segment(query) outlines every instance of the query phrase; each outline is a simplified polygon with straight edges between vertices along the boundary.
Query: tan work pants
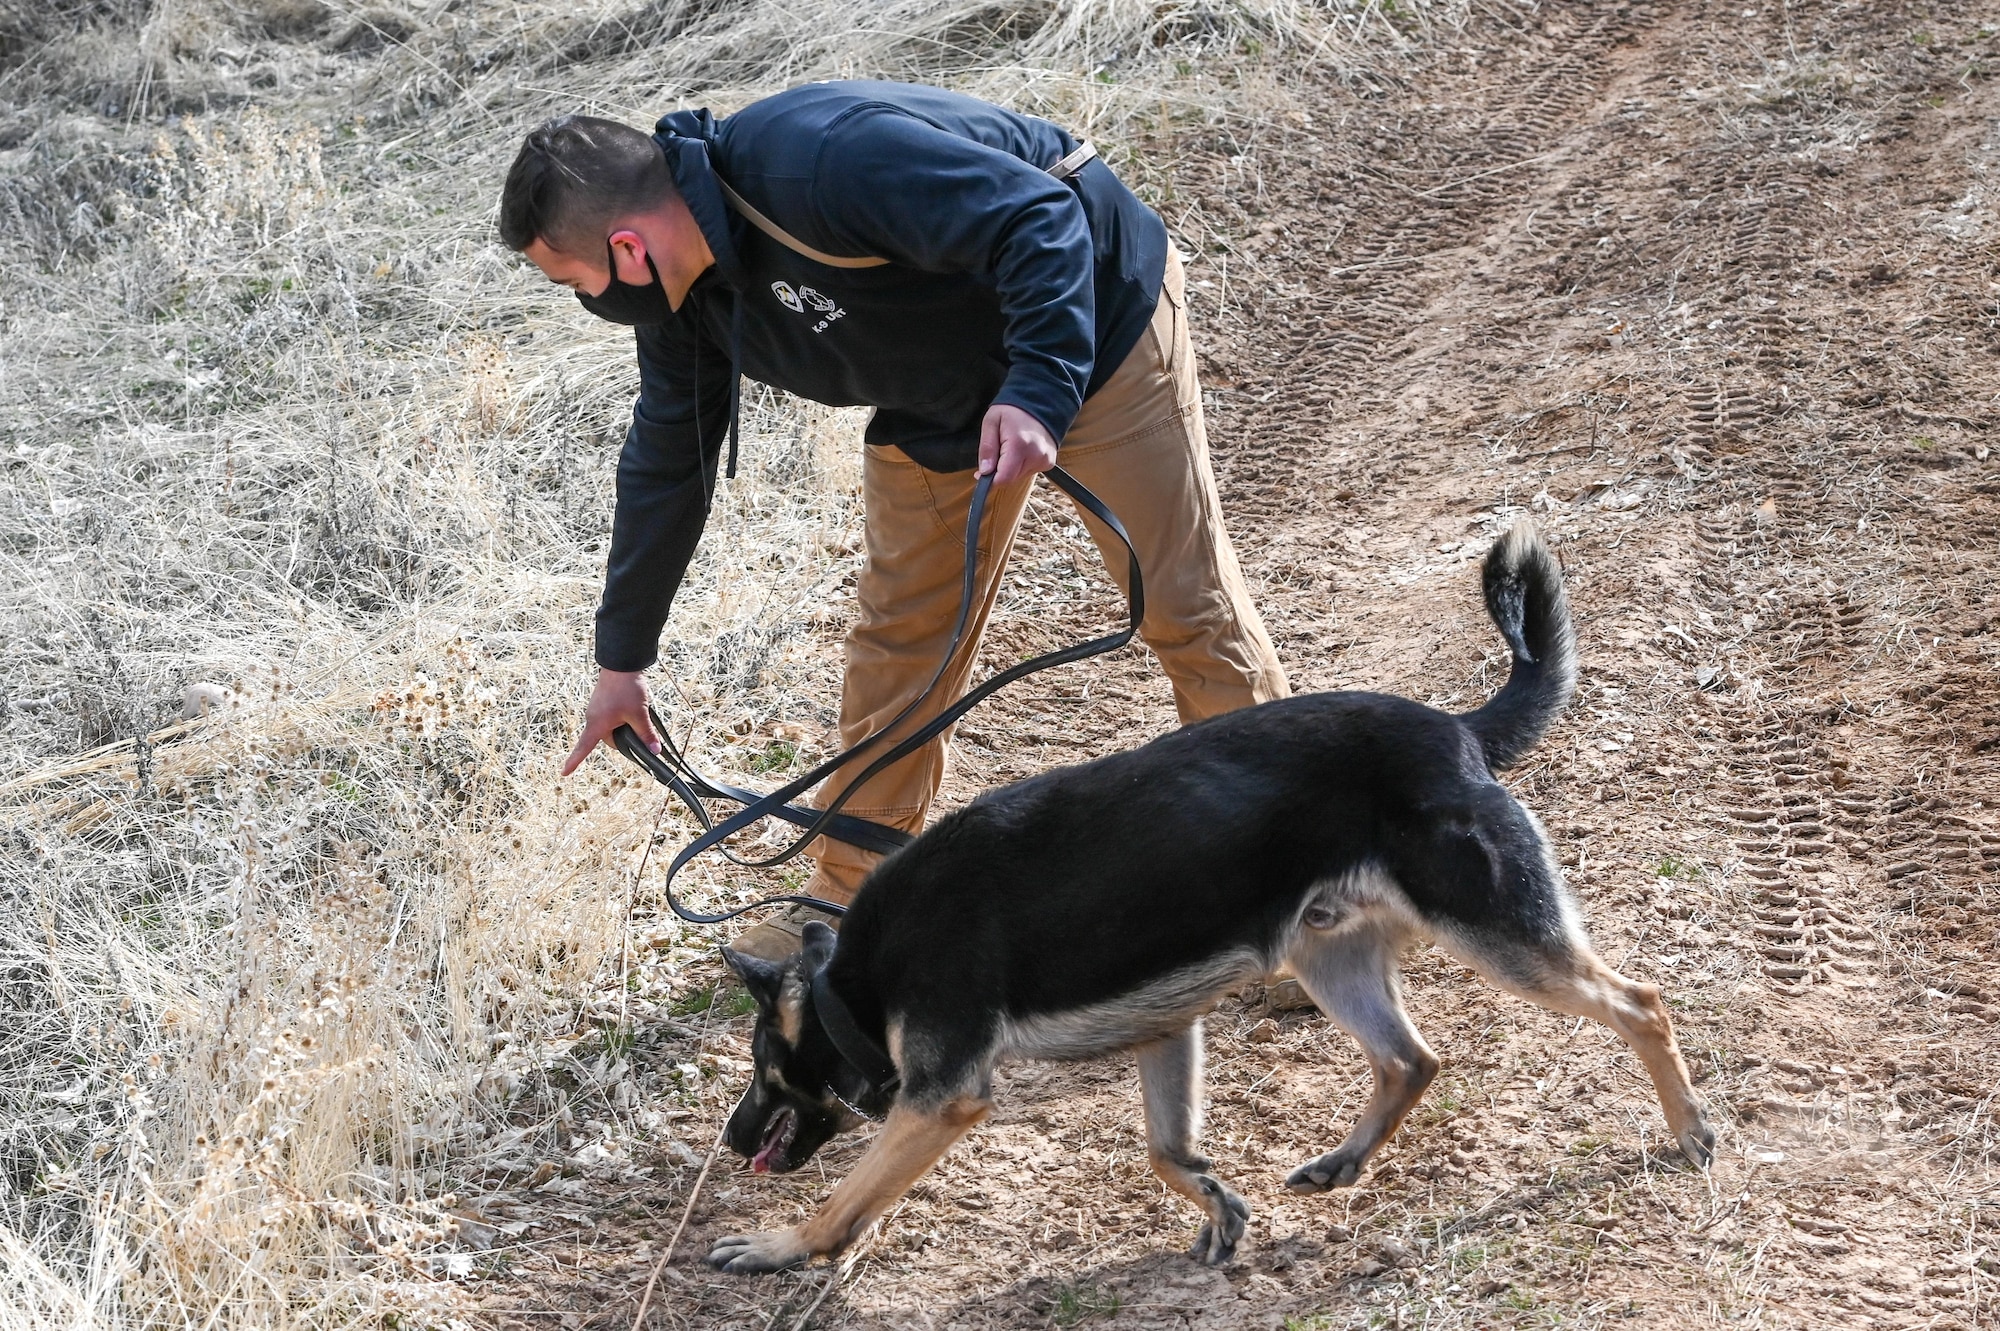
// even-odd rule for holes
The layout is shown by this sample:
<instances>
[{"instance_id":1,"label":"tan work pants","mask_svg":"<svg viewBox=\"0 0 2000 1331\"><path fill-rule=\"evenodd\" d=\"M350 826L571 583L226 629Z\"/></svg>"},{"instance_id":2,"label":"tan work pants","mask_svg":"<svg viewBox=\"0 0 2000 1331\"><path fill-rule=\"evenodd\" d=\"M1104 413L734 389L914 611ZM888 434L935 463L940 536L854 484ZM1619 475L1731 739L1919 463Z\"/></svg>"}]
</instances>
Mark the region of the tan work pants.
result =
<instances>
[{"instance_id":1,"label":"tan work pants","mask_svg":"<svg viewBox=\"0 0 2000 1331\"><path fill-rule=\"evenodd\" d=\"M1180 261L1170 248L1161 298L1150 327L1111 378L1086 402L1060 447L1059 463L1104 501L1125 526L1139 559L1147 601L1141 631L1171 680L1183 724L1290 694L1286 678L1250 597L1224 527L1208 455ZM891 720L928 683L946 648L959 609L965 526L976 474L927 472L895 448L869 447L864 472L866 560L857 582L858 621L847 637L841 725L842 745L852 745ZM967 641L931 699L897 731L908 733L963 695L1032 484L1032 477L991 490ZM945 735L869 780L844 811L917 832L944 775ZM847 902L878 856L822 837L812 848L819 864L806 893ZM1114 580L1126 587L1126 553L1109 529L1079 510ZM832 777L815 798L822 807L868 764L865 757Z\"/></svg>"}]
</instances>

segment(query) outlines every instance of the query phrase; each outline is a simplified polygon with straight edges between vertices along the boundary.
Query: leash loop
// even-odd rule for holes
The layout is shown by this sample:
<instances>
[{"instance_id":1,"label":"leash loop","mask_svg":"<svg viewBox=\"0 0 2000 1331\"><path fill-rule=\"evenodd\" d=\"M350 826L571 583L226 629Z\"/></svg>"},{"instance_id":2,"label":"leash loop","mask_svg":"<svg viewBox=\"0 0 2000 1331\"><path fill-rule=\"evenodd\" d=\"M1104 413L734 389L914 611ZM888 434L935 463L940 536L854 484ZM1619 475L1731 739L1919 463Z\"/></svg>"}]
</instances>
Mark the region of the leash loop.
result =
<instances>
[{"instance_id":1,"label":"leash loop","mask_svg":"<svg viewBox=\"0 0 2000 1331\"><path fill-rule=\"evenodd\" d=\"M1128 623L1120 630L1033 657L994 674L879 755L823 810L790 803L827 777L867 753L932 697L964 645L977 583L979 536L992 483L991 473L976 479L967 519L960 608L944 656L927 686L885 726L777 789L763 795L703 776L673 744L658 713L649 711L662 745L658 755L647 749L629 725L620 725L611 738L620 752L670 790L690 811L704 831L674 857L667 868L662 890L673 913L692 924L718 924L773 904L802 904L839 917L846 907L803 894L778 894L720 913L697 912L683 905L672 892L673 877L694 857L718 845L732 862L752 867L775 867L796 857L821 834L884 855L915 839L906 831L840 812L855 792L886 767L916 751L998 690L1030 674L1116 650L1133 640L1144 617L1144 592L1138 557L1124 526L1103 501L1059 465L1044 473L1049 481L1110 530L1124 548L1128 559ZM784 850L764 859L740 857L723 844L730 836L770 816L803 829ZM744 806L716 823L702 800L724 799Z\"/></svg>"}]
</instances>

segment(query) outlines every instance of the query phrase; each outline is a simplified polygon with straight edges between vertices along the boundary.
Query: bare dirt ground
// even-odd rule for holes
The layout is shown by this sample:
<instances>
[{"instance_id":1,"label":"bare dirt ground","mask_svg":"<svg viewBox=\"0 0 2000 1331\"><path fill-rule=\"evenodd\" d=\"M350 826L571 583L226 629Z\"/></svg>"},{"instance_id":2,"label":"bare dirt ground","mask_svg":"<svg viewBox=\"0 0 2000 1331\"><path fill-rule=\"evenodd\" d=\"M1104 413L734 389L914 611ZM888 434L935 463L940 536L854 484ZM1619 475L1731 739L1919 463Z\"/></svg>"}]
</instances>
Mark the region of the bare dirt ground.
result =
<instances>
[{"instance_id":1,"label":"bare dirt ground","mask_svg":"<svg viewBox=\"0 0 2000 1331\"><path fill-rule=\"evenodd\" d=\"M1214 1271L1182 1258L1195 1218L1147 1173L1131 1062L1009 1070L996 1114L841 1264L768 1279L719 1277L698 1261L715 1235L794 1222L860 1154L853 1140L782 1180L719 1161L658 1284L652 1325L790 1327L1556 1325L1984 1326L1995 1318L1996 869L1995 570L2000 461L1988 455L2000 386L2000 249L1995 248L2000 41L1977 4L1548 4L1528 31L1481 27L1392 100L1365 86L1308 88L1300 115L1238 142L1187 134L1151 145L1175 192L1164 210L1193 265L1217 465L1241 549L1297 688L1383 688L1462 709L1494 687L1504 658L1476 600L1476 558L1522 512L1559 543L1582 636L1583 687L1566 724L1511 783L1546 822L1605 956L1670 994L1684 1048L1724 1130L1719 1161L1705 1177L1678 1158L1635 1063L1610 1035L1497 996L1431 952L1410 958L1409 1005L1446 1067L1415 1116L1353 1191L1303 1200L1282 1191L1284 1171L1336 1140L1364 1099L1367 1072L1353 1047L1314 1013L1269 1013L1254 996L1212 1015L1208 1151L1256 1212L1238 1259ZM641 1059L722 1069L700 1111L678 1123L696 1158L663 1156L643 1185L492 1192L468 1205L493 1223L534 1222L486 1288L489 1313L507 1326L624 1327L682 1211L698 1162L746 1068L748 1019L716 1010L640 1034ZM950 796L1154 735L1172 722L1165 686L1141 656L1040 678L967 723ZM995 652L1086 627L1104 600L1065 589L1094 564L1060 510L1041 508Z\"/></svg>"}]
</instances>

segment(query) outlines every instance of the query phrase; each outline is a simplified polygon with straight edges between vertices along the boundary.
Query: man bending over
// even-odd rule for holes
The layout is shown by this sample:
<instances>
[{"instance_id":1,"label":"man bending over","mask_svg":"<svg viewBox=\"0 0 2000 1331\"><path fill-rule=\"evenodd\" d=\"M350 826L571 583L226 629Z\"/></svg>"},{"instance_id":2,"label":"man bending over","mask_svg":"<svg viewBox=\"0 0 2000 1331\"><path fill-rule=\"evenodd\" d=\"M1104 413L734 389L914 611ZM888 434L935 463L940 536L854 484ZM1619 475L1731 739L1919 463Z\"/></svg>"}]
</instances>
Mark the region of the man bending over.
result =
<instances>
[{"instance_id":1,"label":"man bending over","mask_svg":"<svg viewBox=\"0 0 2000 1331\"><path fill-rule=\"evenodd\" d=\"M933 87L833 81L784 91L719 121L704 110L672 113L649 135L606 119L562 115L529 133L504 184L500 236L600 317L635 326L640 390L618 467L612 542L594 641L599 674L566 775L622 724L656 749L643 679L710 506L720 454L732 431L738 373L829 405L871 405L863 478L866 554L857 585L858 619L847 636L841 741L851 745L898 714L935 672L958 610L965 522L976 475L995 474L967 646L910 730L962 695L1034 475L1060 461L1123 520L1138 554L1147 599L1141 633L1168 673L1184 724L1289 692L1224 530L1207 450L1180 263L1161 223L1086 146L1052 124ZM847 811L916 833L943 777L942 736L871 779ZM849 901L876 856L819 837L809 895ZM735 940L733 947L772 959L794 950L807 912L797 908ZM1114 579L1125 583L1123 551L1107 528L1083 515ZM839 772L816 795L824 806L850 777Z\"/></svg>"}]
</instances>

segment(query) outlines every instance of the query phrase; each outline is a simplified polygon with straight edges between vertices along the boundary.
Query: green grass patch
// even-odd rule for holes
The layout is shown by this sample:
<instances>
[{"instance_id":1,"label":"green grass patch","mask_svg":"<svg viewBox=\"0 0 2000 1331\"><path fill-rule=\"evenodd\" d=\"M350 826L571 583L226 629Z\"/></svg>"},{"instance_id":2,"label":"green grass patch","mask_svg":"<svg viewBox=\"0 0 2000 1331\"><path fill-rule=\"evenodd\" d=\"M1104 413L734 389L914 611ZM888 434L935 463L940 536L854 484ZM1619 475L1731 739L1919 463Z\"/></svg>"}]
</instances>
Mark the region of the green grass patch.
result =
<instances>
[{"instance_id":1,"label":"green grass patch","mask_svg":"<svg viewBox=\"0 0 2000 1331\"><path fill-rule=\"evenodd\" d=\"M1421 1103L1415 1115L1419 1124L1426 1127L1438 1125L1456 1116L1464 1106L1464 1100L1459 1087L1434 1089Z\"/></svg>"},{"instance_id":2,"label":"green grass patch","mask_svg":"<svg viewBox=\"0 0 2000 1331\"><path fill-rule=\"evenodd\" d=\"M604 1022L598 1026L598 1038L604 1054L613 1059L622 1057L629 1053L636 1042L636 1027L630 1022Z\"/></svg>"},{"instance_id":3,"label":"green grass patch","mask_svg":"<svg viewBox=\"0 0 2000 1331\"><path fill-rule=\"evenodd\" d=\"M798 757L798 746L793 742L781 739L773 741L762 753L751 759L749 766L752 773L762 775L791 770L796 765Z\"/></svg>"},{"instance_id":4,"label":"green grass patch","mask_svg":"<svg viewBox=\"0 0 2000 1331\"><path fill-rule=\"evenodd\" d=\"M1071 1327L1095 1317L1108 1317L1116 1314L1122 1305L1122 1300L1116 1292L1088 1282L1057 1287L1050 1304L1050 1314L1058 1327Z\"/></svg>"},{"instance_id":5,"label":"green grass patch","mask_svg":"<svg viewBox=\"0 0 2000 1331\"><path fill-rule=\"evenodd\" d=\"M669 1009L673 1015L684 1017L696 1016L714 1010L716 1016L732 1018L754 1010L756 1001L744 988L720 984L716 984L695 989L673 1001Z\"/></svg>"}]
</instances>

